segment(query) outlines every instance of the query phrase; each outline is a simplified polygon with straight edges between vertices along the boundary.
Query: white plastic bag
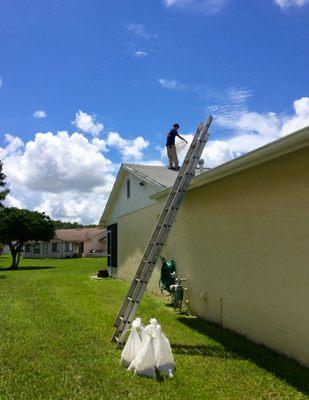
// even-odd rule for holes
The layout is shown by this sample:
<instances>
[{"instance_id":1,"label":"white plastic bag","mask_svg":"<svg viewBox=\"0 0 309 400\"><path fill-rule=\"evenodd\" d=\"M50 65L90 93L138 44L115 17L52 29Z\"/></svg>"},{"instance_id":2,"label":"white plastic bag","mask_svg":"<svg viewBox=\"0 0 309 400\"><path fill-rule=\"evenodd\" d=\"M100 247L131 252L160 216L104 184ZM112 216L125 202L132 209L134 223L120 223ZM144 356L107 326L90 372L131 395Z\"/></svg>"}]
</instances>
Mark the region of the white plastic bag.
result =
<instances>
[{"instance_id":1,"label":"white plastic bag","mask_svg":"<svg viewBox=\"0 0 309 400\"><path fill-rule=\"evenodd\" d=\"M147 339L148 341L148 336L149 336L147 332L145 327L142 324L140 327L140 331L141 341L143 345Z\"/></svg>"},{"instance_id":2,"label":"white plastic bag","mask_svg":"<svg viewBox=\"0 0 309 400\"><path fill-rule=\"evenodd\" d=\"M152 334L156 336L157 332L156 333L157 319L153 318L151 319L150 320L150 324L145 327L145 331L149 334Z\"/></svg>"},{"instance_id":3,"label":"white plastic bag","mask_svg":"<svg viewBox=\"0 0 309 400\"><path fill-rule=\"evenodd\" d=\"M173 373L175 368L175 363L171 348L170 343L168 339L161 330L161 326L157 323L156 328L157 335L154 338L154 342L155 364L155 368L169 377L173 377Z\"/></svg>"},{"instance_id":4,"label":"white plastic bag","mask_svg":"<svg viewBox=\"0 0 309 400\"><path fill-rule=\"evenodd\" d=\"M140 318L136 318L132 323L132 328L129 336L121 355L121 361L122 365L128 367L131 363L136 357L140 351L142 347L142 344L141 339L139 335L138 330L141 326L141 320Z\"/></svg>"},{"instance_id":5,"label":"white plastic bag","mask_svg":"<svg viewBox=\"0 0 309 400\"><path fill-rule=\"evenodd\" d=\"M154 346L153 342L154 338L152 334L148 334L145 337L142 348L135 359L132 362L128 368L128 370L132 370L137 375L145 376L153 378L156 378L155 365L155 359Z\"/></svg>"},{"instance_id":6,"label":"white plastic bag","mask_svg":"<svg viewBox=\"0 0 309 400\"><path fill-rule=\"evenodd\" d=\"M151 318L153 319L150 319L150 324L145 327L141 324L140 328L140 332L142 343L143 343L148 340L148 336L152 334L155 335L156 335L156 329L157 321L155 318Z\"/></svg>"}]
</instances>

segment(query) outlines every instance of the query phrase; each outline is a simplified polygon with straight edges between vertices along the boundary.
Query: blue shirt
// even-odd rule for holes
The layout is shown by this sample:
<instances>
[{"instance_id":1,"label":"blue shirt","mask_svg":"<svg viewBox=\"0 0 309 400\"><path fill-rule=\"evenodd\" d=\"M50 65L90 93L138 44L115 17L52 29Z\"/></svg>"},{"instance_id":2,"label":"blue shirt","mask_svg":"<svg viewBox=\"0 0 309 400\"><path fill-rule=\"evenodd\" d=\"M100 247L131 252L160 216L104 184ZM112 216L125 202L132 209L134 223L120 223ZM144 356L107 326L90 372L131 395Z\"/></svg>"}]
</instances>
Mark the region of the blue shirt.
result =
<instances>
[{"instance_id":1,"label":"blue shirt","mask_svg":"<svg viewBox=\"0 0 309 400\"><path fill-rule=\"evenodd\" d=\"M179 135L176 129L173 129L167 133L167 137L166 146L170 146L175 144L175 137L178 136L179 138Z\"/></svg>"}]
</instances>

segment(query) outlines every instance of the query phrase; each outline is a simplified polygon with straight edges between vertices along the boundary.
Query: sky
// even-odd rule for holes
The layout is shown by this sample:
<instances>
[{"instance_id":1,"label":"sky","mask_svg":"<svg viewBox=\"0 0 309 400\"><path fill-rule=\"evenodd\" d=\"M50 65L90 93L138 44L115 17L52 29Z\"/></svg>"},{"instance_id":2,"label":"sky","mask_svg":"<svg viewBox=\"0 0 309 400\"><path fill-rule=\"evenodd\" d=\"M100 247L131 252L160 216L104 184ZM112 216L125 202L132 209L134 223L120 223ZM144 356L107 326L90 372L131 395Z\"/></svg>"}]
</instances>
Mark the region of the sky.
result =
<instances>
[{"instance_id":1,"label":"sky","mask_svg":"<svg viewBox=\"0 0 309 400\"><path fill-rule=\"evenodd\" d=\"M174 122L180 123L180 133L190 140L198 124L210 114L214 117L210 139L203 154L206 167L214 167L297 130L309 124L309 0L136 0L124 1L78 0L2 0L0 6L0 155L11 191L5 205L43 211L55 219L86 223L98 223L119 168L122 162L166 165L164 148L166 133Z\"/></svg>"}]
</instances>

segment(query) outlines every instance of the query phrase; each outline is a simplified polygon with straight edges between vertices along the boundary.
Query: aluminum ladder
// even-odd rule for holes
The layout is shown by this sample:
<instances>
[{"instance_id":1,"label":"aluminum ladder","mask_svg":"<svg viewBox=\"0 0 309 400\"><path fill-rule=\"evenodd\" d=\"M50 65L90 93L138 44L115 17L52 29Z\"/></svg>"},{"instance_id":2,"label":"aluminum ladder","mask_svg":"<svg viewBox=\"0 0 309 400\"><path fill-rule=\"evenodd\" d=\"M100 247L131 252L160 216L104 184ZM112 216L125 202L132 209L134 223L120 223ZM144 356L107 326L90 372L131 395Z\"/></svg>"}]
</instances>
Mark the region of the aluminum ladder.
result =
<instances>
[{"instance_id":1,"label":"aluminum ladder","mask_svg":"<svg viewBox=\"0 0 309 400\"><path fill-rule=\"evenodd\" d=\"M114 324L115 331L111 340L121 344L126 332L133 320L136 311L145 291L162 249L183 199L184 195L188 189L191 180L194 176L197 165L209 136L208 130L213 118L209 116L206 122L199 125L195 134L184 161L166 201L161 214L154 229L136 273Z\"/></svg>"}]
</instances>

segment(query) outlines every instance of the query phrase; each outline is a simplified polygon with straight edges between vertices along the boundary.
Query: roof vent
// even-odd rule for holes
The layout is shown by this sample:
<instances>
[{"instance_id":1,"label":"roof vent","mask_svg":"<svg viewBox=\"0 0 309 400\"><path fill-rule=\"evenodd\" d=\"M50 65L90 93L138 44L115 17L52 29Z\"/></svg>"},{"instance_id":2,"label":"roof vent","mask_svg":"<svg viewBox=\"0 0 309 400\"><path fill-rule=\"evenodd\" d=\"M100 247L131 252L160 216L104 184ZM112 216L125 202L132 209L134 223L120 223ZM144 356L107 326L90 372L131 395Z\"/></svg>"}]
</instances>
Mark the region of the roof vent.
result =
<instances>
[{"instance_id":1,"label":"roof vent","mask_svg":"<svg viewBox=\"0 0 309 400\"><path fill-rule=\"evenodd\" d=\"M198 165L199 164L198 168L199 170L199 174L202 174L204 171L204 166L203 168L204 164L204 159L199 159Z\"/></svg>"}]
</instances>

